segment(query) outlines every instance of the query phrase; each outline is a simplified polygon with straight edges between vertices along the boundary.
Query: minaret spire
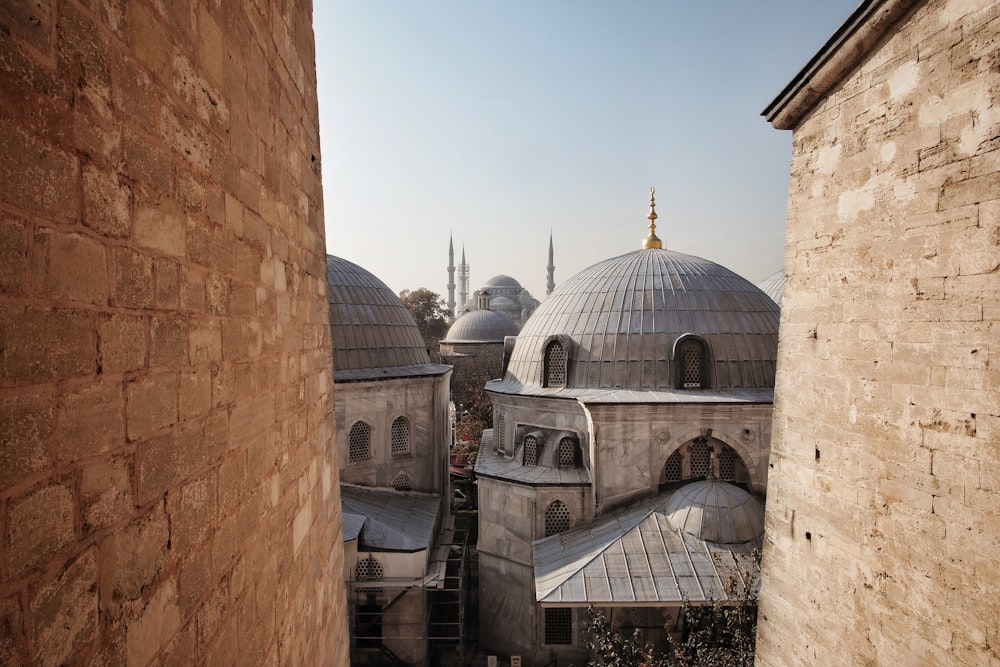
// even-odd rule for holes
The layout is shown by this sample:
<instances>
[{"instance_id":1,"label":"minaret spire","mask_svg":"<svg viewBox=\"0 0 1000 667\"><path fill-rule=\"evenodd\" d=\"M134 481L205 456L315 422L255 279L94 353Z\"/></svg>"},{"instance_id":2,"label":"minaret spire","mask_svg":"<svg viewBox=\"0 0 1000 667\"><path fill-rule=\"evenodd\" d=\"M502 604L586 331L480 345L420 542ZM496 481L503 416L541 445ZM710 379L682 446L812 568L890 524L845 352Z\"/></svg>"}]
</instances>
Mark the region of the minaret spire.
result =
<instances>
[{"instance_id":1,"label":"minaret spire","mask_svg":"<svg viewBox=\"0 0 1000 667\"><path fill-rule=\"evenodd\" d=\"M458 311L464 309L468 301L469 269L466 259L465 252L463 243L461 262L458 266L458 287L459 291L458 298Z\"/></svg>"},{"instance_id":2,"label":"minaret spire","mask_svg":"<svg viewBox=\"0 0 1000 667\"><path fill-rule=\"evenodd\" d=\"M551 294L555 287L554 280L554 257L552 233L550 228L550 239L548 251L547 279L546 288L546 294L547 296Z\"/></svg>"},{"instance_id":3,"label":"minaret spire","mask_svg":"<svg viewBox=\"0 0 1000 667\"><path fill-rule=\"evenodd\" d=\"M655 211L655 188L650 187L650 210L647 218L649 221L649 234L643 242L642 247L646 249L652 248L659 249L663 248L662 241L656 236L655 231L656 226L655 221L658 217Z\"/></svg>"},{"instance_id":4,"label":"minaret spire","mask_svg":"<svg viewBox=\"0 0 1000 667\"><path fill-rule=\"evenodd\" d=\"M451 231L449 235L448 266L448 282L447 286L448 292L448 298L447 307L453 320L456 316L455 305L455 285L454 276L455 272L453 240Z\"/></svg>"}]
</instances>

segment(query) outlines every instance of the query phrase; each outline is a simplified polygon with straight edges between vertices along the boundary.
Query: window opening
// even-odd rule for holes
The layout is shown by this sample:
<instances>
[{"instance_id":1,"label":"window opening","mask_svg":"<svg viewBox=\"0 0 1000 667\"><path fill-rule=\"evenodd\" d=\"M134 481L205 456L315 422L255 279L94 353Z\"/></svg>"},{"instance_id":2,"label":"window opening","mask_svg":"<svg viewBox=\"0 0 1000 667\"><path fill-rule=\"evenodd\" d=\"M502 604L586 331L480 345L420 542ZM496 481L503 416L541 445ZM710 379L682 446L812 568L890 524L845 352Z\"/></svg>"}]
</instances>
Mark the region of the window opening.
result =
<instances>
[{"instance_id":1,"label":"window opening","mask_svg":"<svg viewBox=\"0 0 1000 667\"><path fill-rule=\"evenodd\" d=\"M554 645L567 645L572 643L572 608L545 608L544 612L545 630L544 629L545 640L545 644Z\"/></svg>"},{"instance_id":2,"label":"window opening","mask_svg":"<svg viewBox=\"0 0 1000 667\"><path fill-rule=\"evenodd\" d=\"M355 462L365 460L371 458L370 444L371 430L371 426L367 423L363 421L358 421L350 428L348 439L349 451L348 456L349 462Z\"/></svg>"},{"instance_id":3,"label":"window opening","mask_svg":"<svg viewBox=\"0 0 1000 667\"><path fill-rule=\"evenodd\" d=\"M529 435L524 438L523 460L524 465L531 466L537 466L537 440L535 436Z\"/></svg>"},{"instance_id":4,"label":"window opening","mask_svg":"<svg viewBox=\"0 0 1000 667\"><path fill-rule=\"evenodd\" d=\"M733 449L724 445L718 455L719 463L719 479L725 481L736 481L736 462L738 457Z\"/></svg>"},{"instance_id":5,"label":"window opening","mask_svg":"<svg viewBox=\"0 0 1000 667\"><path fill-rule=\"evenodd\" d=\"M367 557L358 561L355 570L355 577L357 581L381 581L383 578L383 572L381 564L369 554Z\"/></svg>"},{"instance_id":6,"label":"window opening","mask_svg":"<svg viewBox=\"0 0 1000 667\"><path fill-rule=\"evenodd\" d=\"M408 420L405 417L401 416L395 419L391 427L391 454L398 455L408 453L410 448L410 432Z\"/></svg>"},{"instance_id":7,"label":"window opening","mask_svg":"<svg viewBox=\"0 0 1000 667\"><path fill-rule=\"evenodd\" d=\"M504 416L502 412L497 412L495 418L497 426L498 453L503 454L505 453L505 439Z\"/></svg>"},{"instance_id":8,"label":"window opening","mask_svg":"<svg viewBox=\"0 0 1000 667\"><path fill-rule=\"evenodd\" d=\"M685 340L681 345L680 349L682 380L681 388L686 389L699 389L703 387L703 374L702 363L703 351L701 343L696 340Z\"/></svg>"},{"instance_id":9,"label":"window opening","mask_svg":"<svg viewBox=\"0 0 1000 667\"><path fill-rule=\"evenodd\" d=\"M682 459L680 450L676 450L667 458L664 469L664 482L677 482L682 480Z\"/></svg>"},{"instance_id":10,"label":"window opening","mask_svg":"<svg viewBox=\"0 0 1000 667\"><path fill-rule=\"evenodd\" d=\"M562 438L559 443L558 460L559 467L574 467L578 465L577 446L575 438L567 436Z\"/></svg>"},{"instance_id":11,"label":"window opening","mask_svg":"<svg viewBox=\"0 0 1000 667\"><path fill-rule=\"evenodd\" d=\"M412 490L412 480L405 472L399 472L393 480L392 487L397 491L408 491Z\"/></svg>"},{"instance_id":12,"label":"window opening","mask_svg":"<svg viewBox=\"0 0 1000 667\"><path fill-rule=\"evenodd\" d=\"M550 387L558 387L565 386L567 365L566 354L564 347L558 341L553 341L546 346L544 358L545 374L545 386Z\"/></svg>"},{"instance_id":13,"label":"window opening","mask_svg":"<svg viewBox=\"0 0 1000 667\"><path fill-rule=\"evenodd\" d=\"M545 536L551 536L565 531L570 528L570 516L568 508L565 503L560 500L555 500L547 507L545 515Z\"/></svg>"},{"instance_id":14,"label":"window opening","mask_svg":"<svg viewBox=\"0 0 1000 667\"><path fill-rule=\"evenodd\" d=\"M690 477L707 477L711 469L711 450L705 438L697 438L690 447Z\"/></svg>"}]
</instances>

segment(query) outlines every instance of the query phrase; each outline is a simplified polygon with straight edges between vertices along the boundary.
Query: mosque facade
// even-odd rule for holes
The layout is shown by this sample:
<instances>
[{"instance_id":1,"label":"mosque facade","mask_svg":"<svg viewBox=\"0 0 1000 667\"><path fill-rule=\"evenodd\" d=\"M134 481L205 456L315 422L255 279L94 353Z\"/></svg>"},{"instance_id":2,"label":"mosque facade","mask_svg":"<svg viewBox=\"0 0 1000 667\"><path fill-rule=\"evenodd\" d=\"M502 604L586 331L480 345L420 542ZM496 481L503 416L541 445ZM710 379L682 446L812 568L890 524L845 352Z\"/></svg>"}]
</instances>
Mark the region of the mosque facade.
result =
<instances>
[{"instance_id":1,"label":"mosque facade","mask_svg":"<svg viewBox=\"0 0 1000 667\"><path fill-rule=\"evenodd\" d=\"M614 625L646 628L651 642L663 641L663 626L676 627L681 603L723 596L723 583L737 572L756 567L751 552L761 544L777 343L778 307L761 290L721 265L665 249L655 234L655 201L650 201L650 234L642 249L598 263L565 282L543 302L520 330L501 378L485 385L493 403L494 428L485 433L476 466L479 489L480 643L501 654L520 655L527 665L543 665L553 660L586 661L586 607L603 608Z\"/></svg>"}]
</instances>

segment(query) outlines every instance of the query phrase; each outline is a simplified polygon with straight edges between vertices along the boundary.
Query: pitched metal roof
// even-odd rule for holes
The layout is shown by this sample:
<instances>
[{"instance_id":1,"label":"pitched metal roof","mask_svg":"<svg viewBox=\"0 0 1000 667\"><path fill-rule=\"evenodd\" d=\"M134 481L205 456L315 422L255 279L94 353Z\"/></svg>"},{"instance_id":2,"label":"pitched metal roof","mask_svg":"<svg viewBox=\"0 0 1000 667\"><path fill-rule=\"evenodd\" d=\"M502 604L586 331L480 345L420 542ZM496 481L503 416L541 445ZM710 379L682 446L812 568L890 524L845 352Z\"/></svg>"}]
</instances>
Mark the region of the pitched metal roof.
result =
<instances>
[{"instance_id":1,"label":"pitched metal roof","mask_svg":"<svg viewBox=\"0 0 1000 667\"><path fill-rule=\"evenodd\" d=\"M527 485L570 485L577 486L591 483L590 472L584 467L557 467L541 465L532 466L522 465L520 460L508 458L493 451L494 429L484 429L475 466L475 471L478 476L494 477Z\"/></svg>"},{"instance_id":2,"label":"pitched metal roof","mask_svg":"<svg viewBox=\"0 0 1000 667\"><path fill-rule=\"evenodd\" d=\"M344 516L344 541L360 538L361 544L372 549L391 551L417 551L429 548L433 542L434 533L442 498L433 495L372 489L341 484L342 511ZM356 517L364 517L361 528Z\"/></svg>"},{"instance_id":3,"label":"pitched metal roof","mask_svg":"<svg viewBox=\"0 0 1000 667\"><path fill-rule=\"evenodd\" d=\"M665 495L641 505L597 518L590 524L536 541L532 544L536 602L555 606L599 604L658 605L674 603L727 599L725 582L732 580L735 585L733 596L742 593L747 585L759 585L759 568L751 552L761 547L761 538L740 544L720 544L703 540L673 525L665 511L670 495Z\"/></svg>"}]
</instances>

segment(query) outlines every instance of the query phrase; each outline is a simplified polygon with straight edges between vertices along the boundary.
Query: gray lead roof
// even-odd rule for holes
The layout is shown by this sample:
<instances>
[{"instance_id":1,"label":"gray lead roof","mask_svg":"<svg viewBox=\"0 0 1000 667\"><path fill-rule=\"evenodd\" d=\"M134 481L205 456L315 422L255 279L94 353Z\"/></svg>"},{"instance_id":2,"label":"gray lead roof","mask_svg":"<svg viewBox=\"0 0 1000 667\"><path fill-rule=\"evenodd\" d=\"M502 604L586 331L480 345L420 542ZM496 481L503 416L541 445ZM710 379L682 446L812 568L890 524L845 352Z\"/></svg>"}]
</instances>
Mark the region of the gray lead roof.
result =
<instances>
[{"instance_id":1,"label":"gray lead roof","mask_svg":"<svg viewBox=\"0 0 1000 667\"><path fill-rule=\"evenodd\" d=\"M503 382L509 387L520 386L529 394L541 387L544 347L554 336L562 335L571 341L566 389L596 389L667 390L674 388L673 345L682 334L694 334L706 340L711 352L712 387L716 389L743 389L773 388L779 313L777 305L755 285L726 268L704 259L668 250L650 248L608 259L582 271L554 291L527 320L519 335Z\"/></svg>"}]
</instances>

